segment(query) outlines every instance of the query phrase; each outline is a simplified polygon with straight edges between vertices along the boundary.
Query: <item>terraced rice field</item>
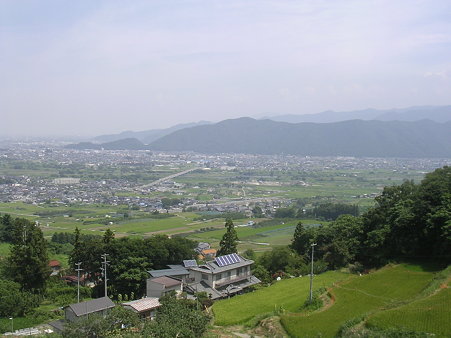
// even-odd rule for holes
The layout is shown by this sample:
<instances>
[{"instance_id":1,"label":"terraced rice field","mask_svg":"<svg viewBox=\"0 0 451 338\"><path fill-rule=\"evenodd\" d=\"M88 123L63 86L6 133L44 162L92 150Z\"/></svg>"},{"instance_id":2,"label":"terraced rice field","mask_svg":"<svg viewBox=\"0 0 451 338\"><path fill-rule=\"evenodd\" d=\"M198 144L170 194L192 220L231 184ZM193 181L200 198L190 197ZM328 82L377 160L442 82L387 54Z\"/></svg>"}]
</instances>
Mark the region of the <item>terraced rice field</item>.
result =
<instances>
[{"instance_id":1,"label":"terraced rice field","mask_svg":"<svg viewBox=\"0 0 451 338\"><path fill-rule=\"evenodd\" d=\"M343 324L350 319L401 305L405 302L418 296L432 280L433 272L414 271L402 265L388 266L376 272L349 280L335 287L330 291L336 301L332 306L322 311L310 314L286 314L281 317L281 322L288 333L294 337L316 337L320 335L324 337L332 337L336 335Z\"/></svg>"},{"instance_id":2,"label":"terraced rice field","mask_svg":"<svg viewBox=\"0 0 451 338\"><path fill-rule=\"evenodd\" d=\"M309 290L309 277L305 276L279 281L269 287L265 288L249 293L231 298L232 299L217 301L213 306L213 311L215 315L215 324L223 326L239 324L250 320L256 316L271 312L281 308L288 311L298 311L308 296ZM333 283L352 277L348 274L335 271L330 271L315 277L314 290L323 287L330 287Z\"/></svg>"},{"instance_id":3,"label":"terraced rice field","mask_svg":"<svg viewBox=\"0 0 451 338\"><path fill-rule=\"evenodd\" d=\"M373 327L385 329L390 328L395 328L407 331L415 331L432 333L439 337L447 337L451 336L451 290L449 284L444 284L431 296L418 300L397 308L384 311L376 314L368 319L366 323L368 327Z\"/></svg>"}]
</instances>

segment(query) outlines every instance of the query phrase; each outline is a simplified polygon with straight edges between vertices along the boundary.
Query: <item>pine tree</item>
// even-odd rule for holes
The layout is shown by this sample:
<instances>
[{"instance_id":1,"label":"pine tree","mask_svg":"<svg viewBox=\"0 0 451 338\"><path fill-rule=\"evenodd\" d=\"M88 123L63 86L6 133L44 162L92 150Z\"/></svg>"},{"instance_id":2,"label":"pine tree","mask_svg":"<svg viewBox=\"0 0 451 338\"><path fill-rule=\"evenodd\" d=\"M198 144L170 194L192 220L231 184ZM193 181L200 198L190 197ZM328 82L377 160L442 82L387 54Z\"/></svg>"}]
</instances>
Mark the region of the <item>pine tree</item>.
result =
<instances>
[{"instance_id":1,"label":"pine tree","mask_svg":"<svg viewBox=\"0 0 451 338\"><path fill-rule=\"evenodd\" d=\"M231 219L227 219L225 223L226 231L226 232L223 236L221 241L220 242L220 248L217 253L218 256L223 255L225 255L238 252L237 251L237 244L238 238L235 228L234 230L234 225Z\"/></svg>"},{"instance_id":2,"label":"pine tree","mask_svg":"<svg viewBox=\"0 0 451 338\"><path fill-rule=\"evenodd\" d=\"M310 237L306 232L302 222L299 221L297 225L296 226L292 241L290 247L299 254L302 255L306 254L308 252L310 244Z\"/></svg>"},{"instance_id":3,"label":"pine tree","mask_svg":"<svg viewBox=\"0 0 451 338\"><path fill-rule=\"evenodd\" d=\"M19 283L22 289L26 291L39 292L45 289L45 285L47 280L50 275L50 271L48 264L47 246L41 229L32 222L26 219L20 218L16 218L13 223L14 225L14 232L13 243L10 254L7 260L8 272L13 280Z\"/></svg>"},{"instance_id":4,"label":"pine tree","mask_svg":"<svg viewBox=\"0 0 451 338\"><path fill-rule=\"evenodd\" d=\"M74 233L74 244L73 242L74 247L69 257L69 262L70 268L76 269L75 268L75 264L82 261L82 259L81 259L83 255L82 250L82 245L80 237L80 231L77 226Z\"/></svg>"},{"instance_id":5,"label":"pine tree","mask_svg":"<svg viewBox=\"0 0 451 338\"><path fill-rule=\"evenodd\" d=\"M108 228L105 232L103 238L103 243L108 244L109 244L113 241L115 236L113 232Z\"/></svg>"}]
</instances>

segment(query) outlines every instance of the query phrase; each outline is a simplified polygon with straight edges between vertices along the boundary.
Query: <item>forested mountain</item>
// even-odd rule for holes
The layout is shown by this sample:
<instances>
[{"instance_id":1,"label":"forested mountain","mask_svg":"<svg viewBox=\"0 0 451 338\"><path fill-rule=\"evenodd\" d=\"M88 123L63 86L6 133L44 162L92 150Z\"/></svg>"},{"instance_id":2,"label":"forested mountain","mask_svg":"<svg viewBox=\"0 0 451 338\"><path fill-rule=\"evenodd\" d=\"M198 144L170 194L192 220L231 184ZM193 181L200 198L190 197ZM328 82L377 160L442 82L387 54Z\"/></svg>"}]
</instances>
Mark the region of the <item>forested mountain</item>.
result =
<instances>
[{"instance_id":1,"label":"forested mountain","mask_svg":"<svg viewBox=\"0 0 451 338\"><path fill-rule=\"evenodd\" d=\"M418 107L413 107L398 109L381 110L373 109L369 109L345 112L327 111L315 114L303 114L301 115L289 114L268 117L266 118L274 121L294 123L308 122L321 123L326 123L337 122L356 119L365 120L396 121L417 121L427 119L441 123L451 121L451 106L416 106Z\"/></svg>"},{"instance_id":2,"label":"forested mountain","mask_svg":"<svg viewBox=\"0 0 451 338\"><path fill-rule=\"evenodd\" d=\"M92 149L99 150L103 149L108 150L143 150L147 147L140 141L134 138L125 138L127 139L115 140L117 141L108 142L97 144L90 142L83 142L76 144L70 144L66 146L66 148L73 149Z\"/></svg>"},{"instance_id":3,"label":"forested mountain","mask_svg":"<svg viewBox=\"0 0 451 338\"><path fill-rule=\"evenodd\" d=\"M451 157L451 122L443 123L438 123L427 120L413 122L395 121L369 121L355 120L333 123L301 123L295 124L265 120L257 120L250 118L238 118L240 119L227 120L211 125L205 125L179 130L150 144L150 149L168 151L193 151L207 153L289 154L311 156L356 156L379 157Z\"/></svg>"}]
</instances>

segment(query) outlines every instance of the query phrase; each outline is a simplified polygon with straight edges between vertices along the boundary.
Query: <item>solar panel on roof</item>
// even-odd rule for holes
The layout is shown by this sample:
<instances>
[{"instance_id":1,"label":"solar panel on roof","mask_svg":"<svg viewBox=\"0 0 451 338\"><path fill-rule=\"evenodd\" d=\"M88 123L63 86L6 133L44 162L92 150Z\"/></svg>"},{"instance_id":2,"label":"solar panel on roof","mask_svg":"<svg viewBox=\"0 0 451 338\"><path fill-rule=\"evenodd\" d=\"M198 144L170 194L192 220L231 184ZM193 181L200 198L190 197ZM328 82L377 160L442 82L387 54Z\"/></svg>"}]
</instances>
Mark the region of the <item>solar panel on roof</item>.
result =
<instances>
[{"instance_id":1,"label":"solar panel on roof","mask_svg":"<svg viewBox=\"0 0 451 338\"><path fill-rule=\"evenodd\" d=\"M197 262L194 260L183 260L183 263L184 267L197 267Z\"/></svg>"},{"instance_id":2,"label":"solar panel on roof","mask_svg":"<svg viewBox=\"0 0 451 338\"><path fill-rule=\"evenodd\" d=\"M231 254L217 257L215 259L216 264L221 267L229 265L240 262L241 260L239 256L235 253Z\"/></svg>"}]
</instances>

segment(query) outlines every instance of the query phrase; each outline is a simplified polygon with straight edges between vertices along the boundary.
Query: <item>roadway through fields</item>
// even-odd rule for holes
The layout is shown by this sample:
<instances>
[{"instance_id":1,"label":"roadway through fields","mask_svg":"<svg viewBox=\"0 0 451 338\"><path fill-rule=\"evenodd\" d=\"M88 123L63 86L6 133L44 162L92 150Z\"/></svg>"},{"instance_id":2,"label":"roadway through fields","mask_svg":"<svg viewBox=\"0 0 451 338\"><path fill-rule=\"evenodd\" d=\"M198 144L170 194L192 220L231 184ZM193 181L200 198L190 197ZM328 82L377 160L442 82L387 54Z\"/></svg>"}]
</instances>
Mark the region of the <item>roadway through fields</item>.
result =
<instances>
[{"instance_id":1,"label":"roadway through fields","mask_svg":"<svg viewBox=\"0 0 451 338\"><path fill-rule=\"evenodd\" d=\"M172 179L176 177L181 176L199 169L201 169L196 167L197 168L192 168L181 172L164 177L150 183L142 186L138 188L144 189L149 188L153 186L157 185L165 181Z\"/></svg>"}]
</instances>

